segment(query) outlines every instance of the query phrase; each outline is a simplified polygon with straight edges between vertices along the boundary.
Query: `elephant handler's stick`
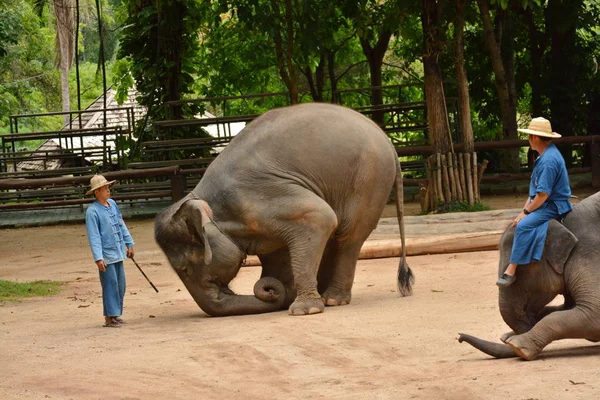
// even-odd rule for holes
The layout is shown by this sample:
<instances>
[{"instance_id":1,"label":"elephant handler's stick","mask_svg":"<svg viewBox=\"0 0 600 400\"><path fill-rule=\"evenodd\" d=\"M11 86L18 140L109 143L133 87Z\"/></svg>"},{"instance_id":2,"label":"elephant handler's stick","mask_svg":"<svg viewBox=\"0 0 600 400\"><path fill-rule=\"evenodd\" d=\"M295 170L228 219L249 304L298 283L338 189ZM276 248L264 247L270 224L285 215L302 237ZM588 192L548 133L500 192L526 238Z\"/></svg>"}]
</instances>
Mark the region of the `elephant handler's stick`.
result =
<instances>
[{"instance_id":1,"label":"elephant handler's stick","mask_svg":"<svg viewBox=\"0 0 600 400\"><path fill-rule=\"evenodd\" d=\"M159 292L157 288L155 286L146 275L139 265L138 264L132 256L131 258L132 260L136 266L142 274L152 287L157 293Z\"/></svg>"}]
</instances>

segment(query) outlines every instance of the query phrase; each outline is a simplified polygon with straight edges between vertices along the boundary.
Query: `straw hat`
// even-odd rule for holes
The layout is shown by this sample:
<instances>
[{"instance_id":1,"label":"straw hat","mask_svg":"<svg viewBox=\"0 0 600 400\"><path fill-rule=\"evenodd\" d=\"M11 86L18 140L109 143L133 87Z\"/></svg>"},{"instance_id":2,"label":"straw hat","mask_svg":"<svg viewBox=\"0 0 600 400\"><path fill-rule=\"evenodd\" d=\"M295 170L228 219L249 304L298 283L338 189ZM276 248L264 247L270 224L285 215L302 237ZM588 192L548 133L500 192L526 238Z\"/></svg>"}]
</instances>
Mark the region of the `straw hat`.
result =
<instances>
[{"instance_id":1,"label":"straw hat","mask_svg":"<svg viewBox=\"0 0 600 400\"><path fill-rule=\"evenodd\" d=\"M534 135L546 137L551 138L559 138L562 136L557 133L552 131L550 121L542 117L538 117L532 119L527 129L516 129L520 132L526 133L530 135Z\"/></svg>"},{"instance_id":2,"label":"straw hat","mask_svg":"<svg viewBox=\"0 0 600 400\"><path fill-rule=\"evenodd\" d=\"M107 185L109 185L115 182L115 180L111 181L107 181L105 177L97 174L92 177L90 181L90 186L91 186L90 190L86 192L86 196L94 192L95 190Z\"/></svg>"}]
</instances>

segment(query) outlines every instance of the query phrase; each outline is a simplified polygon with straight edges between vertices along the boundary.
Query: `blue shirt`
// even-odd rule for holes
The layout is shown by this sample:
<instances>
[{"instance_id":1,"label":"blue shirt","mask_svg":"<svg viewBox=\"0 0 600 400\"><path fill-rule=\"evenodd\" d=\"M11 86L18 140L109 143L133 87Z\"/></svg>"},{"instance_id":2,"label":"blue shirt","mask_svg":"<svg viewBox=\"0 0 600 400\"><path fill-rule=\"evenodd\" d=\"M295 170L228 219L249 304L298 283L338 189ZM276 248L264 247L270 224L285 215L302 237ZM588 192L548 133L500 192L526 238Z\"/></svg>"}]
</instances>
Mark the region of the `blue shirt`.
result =
<instances>
[{"instance_id":1,"label":"blue shirt","mask_svg":"<svg viewBox=\"0 0 600 400\"><path fill-rule=\"evenodd\" d=\"M86 211L86 227L88 239L95 262L103 259L107 265L122 261L126 259L126 252L125 247L129 248L133 246L134 242L124 222L120 211L115 201L108 198L108 207L103 205L96 201L91 204Z\"/></svg>"},{"instance_id":2,"label":"blue shirt","mask_svg":"<svg viewBox=\"0 0 600 400\"><path fill-rule=\"evenodd\" d=\"M568 175L565 162L560 152L554 144L550 144L548 148L535 160L530 183L529 195L532 200L538 192L549 194L547 201L555 204L559 214L561 215L572 210L572 206L569 200L571 193Z\"/></svg>"}]
</instances>

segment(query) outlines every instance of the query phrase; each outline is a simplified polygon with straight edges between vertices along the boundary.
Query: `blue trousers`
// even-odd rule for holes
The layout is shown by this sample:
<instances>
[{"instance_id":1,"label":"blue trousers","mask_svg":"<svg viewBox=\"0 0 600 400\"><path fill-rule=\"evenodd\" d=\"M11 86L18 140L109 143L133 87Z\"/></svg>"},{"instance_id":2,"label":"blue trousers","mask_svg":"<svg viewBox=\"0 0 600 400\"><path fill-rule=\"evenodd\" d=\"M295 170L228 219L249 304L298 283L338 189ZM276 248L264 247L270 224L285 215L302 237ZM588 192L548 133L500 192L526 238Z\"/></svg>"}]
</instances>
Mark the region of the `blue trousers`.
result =
<instances>
[{"instance_id":1,"label":"blue trousers","mask_svg":"<svg viewBox=\"0 0 600 400\"><path fill-rule=\"evenodd\" d=\"M103 311L105 316L115 317L123 315L123 303L126 287L126 283L123 260L106 266L106 272L99 271L100 280L102 288Z\"/></svg>"},{"instance_id":2,"label":"blue trousers","mask_svg":"<svg viewBox=\"0 0 600 400\"><path fill-rule=\"evenodd\" d=\"M550 203L546 202L539 208L522 219L516 226L511 255L509 262L519 265L529 264L531 262L541 260L550 220L554 219L560 215L554 203Z\"/></svg>"}]
</instances>

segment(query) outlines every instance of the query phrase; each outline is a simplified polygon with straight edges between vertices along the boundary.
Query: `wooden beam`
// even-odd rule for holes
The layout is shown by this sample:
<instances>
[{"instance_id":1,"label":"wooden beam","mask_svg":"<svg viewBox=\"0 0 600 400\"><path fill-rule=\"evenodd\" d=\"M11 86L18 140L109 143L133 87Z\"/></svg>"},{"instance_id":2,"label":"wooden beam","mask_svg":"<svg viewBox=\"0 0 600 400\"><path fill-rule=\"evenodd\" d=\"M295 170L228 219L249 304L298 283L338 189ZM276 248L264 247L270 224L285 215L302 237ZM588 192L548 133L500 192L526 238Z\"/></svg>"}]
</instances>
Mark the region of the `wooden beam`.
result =
<instances>
[{"instance_id":1,"label":"wooden beam","mask_svg":"<svg viewBox=\"0 0 600 400\"><path fill-rule=\"evenodd\" d=\"M66 177L47 178L31 179L4 179L0 180L0 190L13 189L38 188L49 186L75 185L88 184L93 175L86 175L88 176ZM160 168L116 171L103 173L107 180L131 179L164 176L169 176L176 175L179 170L178 165Z\"/></svg>"}]
</instances>

